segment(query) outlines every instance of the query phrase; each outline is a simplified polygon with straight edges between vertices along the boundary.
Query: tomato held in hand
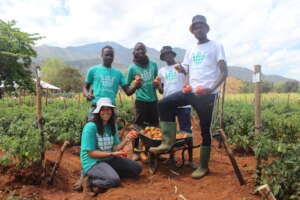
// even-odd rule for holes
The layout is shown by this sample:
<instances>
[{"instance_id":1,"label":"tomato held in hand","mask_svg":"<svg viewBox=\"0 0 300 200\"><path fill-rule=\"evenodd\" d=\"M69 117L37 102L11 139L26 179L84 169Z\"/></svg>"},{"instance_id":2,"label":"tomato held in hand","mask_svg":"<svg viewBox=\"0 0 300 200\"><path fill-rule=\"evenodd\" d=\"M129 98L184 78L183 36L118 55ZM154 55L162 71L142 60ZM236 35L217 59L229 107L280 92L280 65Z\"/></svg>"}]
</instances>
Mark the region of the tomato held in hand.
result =
<instances>
[{"instance_id":1,"label":"tomato held in hand","mask_svg":"<svg viewBox=\"0 0 300 200\"><path fill-rule=\"evenodd\" d=\"M136 83L140 83L142 80L141 76L140 75L136 75L135 78L134 82Z\"/></svg>"},{"instance_id":2,"label":"tomato held in hand","mask_svg":"<svg viewBox=\"0 0 300 200\"><path fill-rule=\"evenodd\" d=\"M134 130L132 130L127 134L131 137L134 138L138 136L138 132Z\"/></svg>"},{"instance_id":3,"label":"tomato held in hand","mask_svg":"<svg viewBox=\"0 0 300 200\"><path fill-rule=\"evenodd\" d=\"M123 150L121 150L117 151L122 153L121 157L125 157L126 158L128 153L127 152Z\"/></svg>"},{"instance_id":4,"label":"tomato held in hand","mask_svg":"<svg viewBox=\"0 0 300 200\"><path fill-rule=\"evenodd\" d=\"M183 93L186 93L184 94L190 93L192 89L191 85L185 85L183 88Z\"/></svg>"},{"instance_id":5,"label":"tomato held in hand","mask_svg":"<svg viewBox=\"0 0 300 200\"><path fill-rule=\"evenodd\" d=\"M197 95L201 95L203 92L205 88L206 90L206 87L200 86L196 88L195 91L196 96Z\"/></svg>"},{"instance_id":6,"label":"tomato held in hand","mask_svg":"<svg viewBox=\"0 0 300 200\"><path fill-rule=\"evenodd\" d=\"M177 69L177 71L181 70L181 68L180 64L176 64L174 67L176 71Z\"/></svg>"},{"instance_id":7,"label":"tomato held in hand","mask_svg":"<svg viewBox=\"0 0 300 200\"><path fill-rule=\"evenodd\" d=\"M159 82L161 81L161 78L158 76L154 79Z\"/></svg>"}]
</instances>

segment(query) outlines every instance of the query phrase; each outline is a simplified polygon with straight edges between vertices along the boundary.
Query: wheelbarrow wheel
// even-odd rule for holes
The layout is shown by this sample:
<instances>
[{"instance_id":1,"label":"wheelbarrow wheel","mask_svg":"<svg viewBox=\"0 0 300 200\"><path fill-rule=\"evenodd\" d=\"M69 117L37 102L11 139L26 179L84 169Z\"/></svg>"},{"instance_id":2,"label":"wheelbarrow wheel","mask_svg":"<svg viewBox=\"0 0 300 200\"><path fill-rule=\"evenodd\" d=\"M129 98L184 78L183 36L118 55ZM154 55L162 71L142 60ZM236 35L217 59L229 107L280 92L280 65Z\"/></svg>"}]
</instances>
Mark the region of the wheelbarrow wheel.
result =
<instances>
[{"instance_id":1,"label":"wheelbarrow wheel","mask_svg":"<svg viewBox=\"0 0 300 200\"><path fill-rule=\"evenodd\" d=\"M157 172L158 164L158 157L157 155L150 152L148 152L149 166L149 170L150 174L153 174L151 175L155 174L156 170Z\"/></svg>"}]
</instances>

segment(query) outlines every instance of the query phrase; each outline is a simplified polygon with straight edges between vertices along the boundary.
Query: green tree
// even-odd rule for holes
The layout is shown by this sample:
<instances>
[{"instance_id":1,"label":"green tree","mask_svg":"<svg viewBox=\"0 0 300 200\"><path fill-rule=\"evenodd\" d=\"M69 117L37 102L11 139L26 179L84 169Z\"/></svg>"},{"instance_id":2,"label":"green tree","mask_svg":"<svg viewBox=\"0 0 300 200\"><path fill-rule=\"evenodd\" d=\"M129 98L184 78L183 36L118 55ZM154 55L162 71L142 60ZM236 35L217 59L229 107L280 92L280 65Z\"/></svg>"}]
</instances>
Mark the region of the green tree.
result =
<instances>
[{"instance_id":1,"label":"green tree","mask_svg":"<svg viewBox=\"0 0 300 200\"><path fill-rule=\"evenodd\" d=\"M31 75L30 67L32 62L32 57L36 57L36 53L33 47L36 41L42 38L37 34L31 34L24 32L22 32L19 28L15 27L16 23L15 21L3 22L5 21L0 20L0 84L3 83L6 90L14 90L14 83L18 85L20 88L27 89L33 89L33 83Z\"/></svg>"},{"instance_id":2,"label":"green tree","mask_svg":"<svg viewBox=\"0 0 300 200\"><path fill-rule=\"evenodd\" d=\"M243 93L253 93L254 89L254 84L251 82L244 82L243 86L240 88L240 92Z\"/></svg>"},{"instance_id":3,"label":"green tree","mask_svg":"<svg viewBox=\"0 0 300 200\"><path fill-rule=\"evenodd\" d=\"M63 69L67 66L63 59L61 58L47 58L43 60L41 64L42 72L42 77L41 75L42 80L50 83L54 85L58 86L59 82L59 71Z\"/></svg>"},{"instance_id":4,"label":"green tree","mask_svg":"<svg viewBox=\"0 0 300 200\"><path fill-rule=\"evenodd\" d=\"M80 92L82 89L83 82L82 77L79 71L76 69L69 67L65 67L59 71L60 73L59 77L57 78L61 79L59 81L59 85L61 88L62 89L67 92Z\"/></svg>"},{"instance_id":5,"label":"green tree","mask_svg":"<svg viewBox=\"0 0 300 200\"><path fill-rule=\"evenodd\" d=\"M63 59L59 58L47 58L41 63L42 69L42 80L43 80L52 84L58 87L59 87L66 92L77 92L81 91L82 85L82 77L79 71L78 70L71 67L66 64Z\"/></svg>"},{"instance_id":6,"label":"green tree","mask_svg":"<svg viewBox=\"0 0 300 200\"><path fill-rule=\"evenodd\" d=\"M263 82L262 85L262 92L265 93L271 92L273 90L273 86L274 87L272 82Z\"/></svg>"},{"instance_id":7,"label":"green tree","mask_svg":"<svg viewBox=\"0 0 300 200\"><path fill-rule=\"evenodd\" d=\"M276 91L281 93L296 92L299 90L299 82L297 81L288 81L286 82L280 82L275 85Z\"/></svg>"}]
</instances>

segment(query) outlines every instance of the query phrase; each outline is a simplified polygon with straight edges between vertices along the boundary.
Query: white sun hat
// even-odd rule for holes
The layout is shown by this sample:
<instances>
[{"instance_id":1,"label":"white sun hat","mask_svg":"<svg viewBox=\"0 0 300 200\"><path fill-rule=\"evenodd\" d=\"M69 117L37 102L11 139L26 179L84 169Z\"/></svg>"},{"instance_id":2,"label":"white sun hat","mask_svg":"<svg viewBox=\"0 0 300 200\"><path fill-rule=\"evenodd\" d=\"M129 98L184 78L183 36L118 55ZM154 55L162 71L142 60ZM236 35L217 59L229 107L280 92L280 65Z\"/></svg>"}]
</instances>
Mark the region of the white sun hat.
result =
<instances>
[{"instance_id":1,"label":"white sun hat","mask_svg":"<svg viewBox=\"0 0 300 200\"><path fill-rule=\"evenodd\" d=\"M91 113L97 114L95 113L99 113L102 107L103 106L115 108L115 107L112 103L111 99L109 98L100 98L97 102L96 107L97 105L96 109Z\"/></svg>"}]
</instances>

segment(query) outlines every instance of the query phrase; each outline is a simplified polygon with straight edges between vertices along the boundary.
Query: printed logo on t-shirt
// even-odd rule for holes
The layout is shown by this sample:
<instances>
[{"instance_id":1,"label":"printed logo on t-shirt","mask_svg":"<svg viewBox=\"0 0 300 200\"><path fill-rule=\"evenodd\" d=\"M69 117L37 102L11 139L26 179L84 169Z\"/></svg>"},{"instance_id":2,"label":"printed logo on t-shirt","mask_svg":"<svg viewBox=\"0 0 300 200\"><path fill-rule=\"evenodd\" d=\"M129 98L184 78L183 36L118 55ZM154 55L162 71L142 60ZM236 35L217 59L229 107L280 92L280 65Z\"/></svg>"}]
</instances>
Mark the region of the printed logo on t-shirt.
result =
<instances>
[{"instance_id":1,"label":"printed logo on t-shirt","mask_svg":"<svg viewBox=\"0 0 300 200\"><path fill-rule=\"evenodd\" d=\"M144 82L152 80L152 75L151 70L146 70L141 73L141 78L142 76L143 81L146 81Z\"/></svg>"},{"instance_id":2,"label":"printed logo on t-shirt","mask_svg":"<svg viewBox=\"0 0 300 200\"><path fill-rule=\"evenodd\" d=\"M107 76L104 76L100 77L100 80L102 84L102 89L103 93L104 91L109 92L113 92L112 89L114 85L114 83L115 77Z\"/></svg>"},{"instance_id":3,"label":"printed logo on t-shirt","mask_svg":"<svg viewBox=\"0 0 300 200\"><path fill-rule=\"evenodd\" d=\"M165 76L165 80L170 82L176 80L177 80L177 72L173 70L171 71L166 72Z\"/></svg>"},{"instance_id":4,"label":"printed logo on t-shirt","mask_svg":"<svg viewBox=\"0 0 300 200\"><path fill-rule=\"evenodd\" d=\"M192 59L194 64L201 64L203 61L206 55L207 54L200 52L196 52L198 53L194 53L192 56Z\"/></svg>"},{"instance_id":5,"label":"printed logo on t-shirt","mask_svg":"<svg viewBox=\"0 0 300 200\"><path fill-rule=\"evenodd\" d=\"M114 141L114 137L113 136L108 134L109 133L104 133L104 135L102 136L98 134L96 134L97 139L97 143L98 147L101 151L110 152L111 152Z\"/></svg>"},{"instance_id":6,"label":"printed logo on t-shirt","mask_svg":"<svg viewBox=\"0 0 300 200\"><path fill-rule=\"evenodd\" d=\"M115 77L107 76L104 76L100 77L100 78L103 86L108 87L112 87L113 86Z\"/></svg>"}]
</instances>

